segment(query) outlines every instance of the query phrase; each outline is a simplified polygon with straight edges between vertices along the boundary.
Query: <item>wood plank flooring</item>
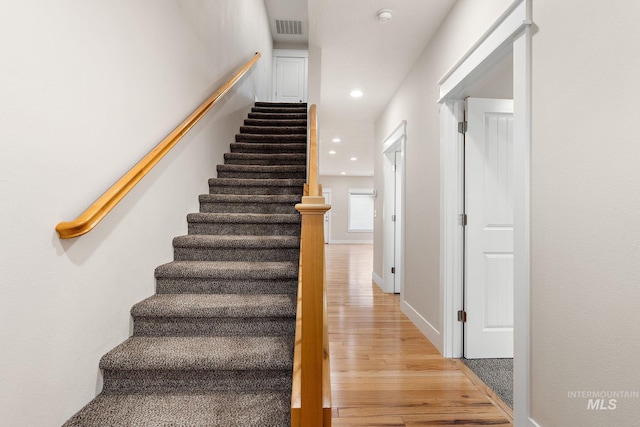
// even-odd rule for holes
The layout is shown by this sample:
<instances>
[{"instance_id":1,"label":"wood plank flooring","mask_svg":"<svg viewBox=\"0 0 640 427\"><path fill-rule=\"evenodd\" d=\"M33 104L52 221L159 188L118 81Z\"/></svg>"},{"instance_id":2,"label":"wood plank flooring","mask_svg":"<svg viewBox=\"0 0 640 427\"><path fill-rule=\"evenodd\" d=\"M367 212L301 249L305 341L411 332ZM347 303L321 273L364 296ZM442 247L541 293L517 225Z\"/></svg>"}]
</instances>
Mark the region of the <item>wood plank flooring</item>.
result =
<instances>
[{"instance_id":1,"label":"wood plank flooring","mask_svg":"<svg viewBox=\"0 0 640 427\"><path fill-rule=\"evenodd\" d=\"M384 293L371 281L372 263L372 245L326 245L326 277L329 318L333 412L332 423L334 427L349 426L482 426L486 425L506 427L512 425L476 385L472 383L452 361L442 357L434 347L400 310L398 296Z\"/></svg>"}]
</instances>

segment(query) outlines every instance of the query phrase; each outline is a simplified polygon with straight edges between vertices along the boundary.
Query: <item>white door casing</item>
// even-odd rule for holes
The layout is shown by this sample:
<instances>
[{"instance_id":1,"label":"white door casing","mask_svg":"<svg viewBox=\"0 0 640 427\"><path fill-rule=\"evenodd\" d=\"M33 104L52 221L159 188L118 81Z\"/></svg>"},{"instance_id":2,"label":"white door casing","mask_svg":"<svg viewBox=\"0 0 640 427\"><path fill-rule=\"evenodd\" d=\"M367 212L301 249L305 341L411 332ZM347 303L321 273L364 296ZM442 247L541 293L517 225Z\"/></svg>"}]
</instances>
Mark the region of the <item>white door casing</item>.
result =
<instances>
[{"instance_id":1,"label":"white door casing","mask_svg":"<svg viewBox=\"0 0 640 427\"><path fill-rule=\"evenodd\" d=\"M383 164L384 184L383 217L383 291L389 293L402 293L403 275L403 232L404 216L403 212L404 200L403 186L404 182L404 155L406 135L406 122L402 122L383 142ZM395 272L391 273L393 268Z\"/></svg>"},{"instance_id":2,"label":"white door casing","mask_svg":"<svg viewBox=\"0 0 640 427\"><path fill-rule=\"evenodd\" d=\"M307 98L306 92L307 90L307 58L289 57L275 57L276 71L276 79L275 102L306 102Z\"/></svg>"},{"instance_id":3,"label":"white door casing","mask_svg":"<svg viewBox=\"0 0 640 427\"><path fill-rule=\"evenodd\" d=\"M464 353L466 358L498 358L513 357L513 128L513 100L467 98L466 107L468 127L465 137L465 208L467 216L467 224L465 238L465 309L466 313Z\"/></svg>"},{"instance_id":4,"label":"white door casing","mask_svg":"<svg viewBox=\"0 0 640 427\"><path fill-rule=\"evenodd\" d=\"M514 146L514 357L514 376L513 393L514 425L531 427L539 425L530 417L530 311L531 280L530 275L530 207L531 135L532 119L531 114L532 38L532 0L516 0L505 12L452 68L439 80L441 111L441 142L442 152L449 154L442 157L442 188L451 191L462 188L458 162L459 158L457 124L460 120L458 104L466 97L465 88L468 82L478 78L486 69L486 64L502 56L505 50L513 51ZM459 330L456 312L462 308L462 298L456 290L462 288L458 271L462 271L462 251L457 250L460 227L455 219L462 212L457 209L456 199L441 206L443 225L441 248L441 262L443 274L441 280L444 341L443 354L447 357L458 357L462 355L455 338ZM437 341L437 335L432 338Z\"/></svg>"}]
</instances>

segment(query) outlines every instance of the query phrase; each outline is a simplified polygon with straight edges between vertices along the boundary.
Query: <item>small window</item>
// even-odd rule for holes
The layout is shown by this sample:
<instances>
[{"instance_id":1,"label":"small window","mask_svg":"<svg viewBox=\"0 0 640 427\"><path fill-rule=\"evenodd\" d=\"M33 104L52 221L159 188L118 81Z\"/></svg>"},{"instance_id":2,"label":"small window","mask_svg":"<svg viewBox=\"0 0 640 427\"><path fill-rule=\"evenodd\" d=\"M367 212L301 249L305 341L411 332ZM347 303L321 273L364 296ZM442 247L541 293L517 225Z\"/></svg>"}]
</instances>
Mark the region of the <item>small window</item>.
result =
<instances>
[{"instance_id":1,"label":"small window","mask_svg":"<svg viewBox=\"0 0 640 427\"><path fill-rule=\"evenodd\" d=\"M348 215L348 232L373 232L374 214L374 192L370 189L349 189L348 192L349 196Z\"/></svg>"}]
</instances>

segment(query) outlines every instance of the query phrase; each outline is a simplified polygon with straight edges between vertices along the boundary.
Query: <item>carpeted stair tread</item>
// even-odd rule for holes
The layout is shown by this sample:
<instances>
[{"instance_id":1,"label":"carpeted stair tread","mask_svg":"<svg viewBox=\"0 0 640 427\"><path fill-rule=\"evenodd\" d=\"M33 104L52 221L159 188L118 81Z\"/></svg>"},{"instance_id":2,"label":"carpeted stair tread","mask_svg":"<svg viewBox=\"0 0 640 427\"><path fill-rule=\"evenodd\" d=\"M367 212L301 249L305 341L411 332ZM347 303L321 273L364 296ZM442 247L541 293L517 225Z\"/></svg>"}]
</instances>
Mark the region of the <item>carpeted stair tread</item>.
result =
<instances>
[{"instance_id":1,"label":"carpeted stair tread","mask_svg":"<svg viewBox=\"0 0 640 427\"><path fill-rule=\"evenodd\" d=\"M271 236L221 235L186 235L173 238L173 244L174 248L232 248L236 249L249 248L299 248L300 244L300 239L295 236Z\"/></svg>"},{"instance_id":2,"label":"carpeted stair tread","mask_svg":"<svg viewBox=\"0 0 640 427\"><path fill-rule=\"evenodd\" d=\"M243 153L234 152L230 153L225 153L224 157L225 161L225 164L241 164L264 165L305 165L306 159L306 155L303 153L279 154L263 153Z\"/></svg>"},{"instance_id":3,"label":"carpeted stair tread","mask_svg":"<svg viewBox=\"0 0 640 427\"><path fill-rule=\"evenodd\" d=\"M217 172L225 171L248 172L282 172L291 174L301 172L306 172L306 166L302 165L232 165L225 164L221 165L217 165Z\"/></svg>"},{"instance_id":4,"label":"carpeted stair tread","mask_svg":"<svg viewBox=\"0 0 640 427\"><path fill-rule=\"evenodd\" d=\"M272 143L258 143L255 142L251 143L231 143L230 146L231 153L302 153L306 153L307 148L305 143L288 143L284 144Z\"/></svg>"},{"instance_id":5,"label":"carpeted stair tread","mask_svg":"<svg viewBox=\"0 0 640 427\"><path fill-rule=\"evenodd\" d=\"M62 427L121 427L125 426L146 427L170 426L199 427L281 427L289 425L290 392L285 391L253 392L222 391L224 392L140 393L112 394L102 393L66 423Z\"/></svg>"},{"instance_id":6,"label":"carpeted stair tread","mask_svg":"<svg viewBox=\"0 0 640 427\"><path fill-rule=\"evenodd\" d=\"M209 178L209 185L226 186L265 187L303 187L306 179L259 179L237 178Z\"/></svg>"},{"instance_id":7,"label":"carpeted stair tread","mask_svg":"<svg viewBox=\"0 0 640 427\"><path fill-rule=\"evenodd\" d=\"M162 265L156 268L155 273L155 278L178 278L182 279L189 278L214 279L235 280L260 280L289 279L298 277L298 265L294 262L253 262L231 261L174 261Z\"/></svg>"},{"instance_id":8,"label":"carpeted stair tread","mask_svg":"<svg viewBox=\"0 0 640 427\"><path fill-rule=\"evenodd\" d=\"M259 107L252 107L251 112L254 113L277 113L279 114L284 113L289 114L296 113L300 113L307 114L307 107L291 107L287 106L281 107L273 107L271 106L267 107L263 107L257 106Z\"/></svg>"},{"instance_id":9,"label":"carpeted stair tread","mask_svg":"<svg viewBox=\"0 0 640 427\"><path fill-rule=\"evenodd\" d=\"M299 214L263 214L241 213L191 213L187 215L187 221L191 223L202 222L231 223L262 224L298 224L301 222Z\"/></svg>"},{"instance_id":10,"label":"carpeted stair tread","mask_svg":"<svg viewBox=\"0 0 640 427\"><path fill-rule=\"evenodd\" d=\"M222 164L217 166L218 178L225 179L223 178L258 179L262 180L267 179L305 179L306 175L306 167L302 165L237 165Z\"/></svg>"},{"instance_id":11,"label":"carpeted stair tread","mask_svg":"<svg viewBox=\"0 0 640 427\"><path fill-rule=\"evenodd\" d=\"M190 318L230 317L234 318L243 317L296 317L296 305L295 296L283 294L157 294L134 305L131 311L132 317Z\"/></svg>"},{"instance_id":12,"label":"carpeted stair tread","mask_svg":"<svg viewBox=\"0 0 640 427\"><path fill-rule=\"evenodd\" d=\"M294 205L300 203L301 197L297 195L254 195L220 194L201 194L199 197L199 203L236 203L243 204L247 203L256 204L266 204L277 203L290 204Z\"/></svg>"},{"instance_id":13,"label":"carpeted stair tread","mask_svg":"<svg viewBox=\"0 0 640 427\"><path fill-rule=\"evenodd\" d=\"M294 134L301 134L306 135L307 131L307 126L249 126L245 125L240 127L240 132L244 134L267 134L271 135Z\"/></svg>"},{"instance_id":14,"label":"carpeted stair tread","mask_svg":"<svg viewBox=\"0 0 640 427\"><path fill-rule=\"evenodd\" d=\"M128 339L103 356L100 361L100 368L107 370L140 370L144 371L157 370L167 371L176 370L182 371L187 370L202 371L221 370L225 371L236 370L273 370L290 369L292 361L292 341L290 337L253 337L249 336L233 337L172 337L134 337Z\"/></svg>"},{"instance_id":15,"label":"carpeted stair tread","mask_svg":"<svg viewBox=\"0 0 640 427\"><path fill-rule=\"evenodd\" d=\"M306 110L305 112L287 113L265 112L252 112L248 114L248 119L256 119L265 120L263 119L272 120L307 120L307 115Z\"/></svg>"},{"instance_id":16,"label":"carpeted stair tread","mask_svg":"<svg viewBox=\"0 0 640 427\"><path fill-rule=\"evenodd\" d=\"M256 143L276 143L280 144L293 143L305 143L307 139L306 134L281 134L255 134L241 133L235 135L235 142Z\"/></svg>"},{"instance_id":17,"label":"carpeted stair tread","mask_svg":"<svg viewBox=\"0 0 640 427\"><path fill-rule=\"evenodd\" d=\"M275 126L296 127L301 126L305 127L305 132L306 134L307 119L274 119L245 119L244 124L246 126Z\"/></svg>"},{"instance_id":18,"label":"carpeted stair tread","mask_svg":"<svg viewBox=\"0 0 640 427\"><path fill-rule=\"evenodd\" d=\"M307 109L307 103L305 102L262 102L258 101L253 105L256 107L282 107L303 108Z\"/></svg>"},{"instance_id":19,"label":"carpeted stair tread","mask_svg":"<svg viewBox=\"0 0 640 427\"><path fill-rule=\"evenodd\" d=\"M174 261L240 261L255 262L259 261L270 262L280 262L294 259L299 251L299 237L294 235L288 236L281 236L263 235L259 236L249 235L223 235L191 234L174 238Z\"/></svg>"},{"instance_id":20,"label":"carpeted stair tread","mask_svg":"<svg viewBox=\"0 0 640 427\"><path fill-rule=\"evenodd\" d=\"M296 214L295 205L300 202L301 196L297 194L271 195L222 194L204 194L199 196L200 213L243 213L266 214Z\"/></svg>"}]
</instances>

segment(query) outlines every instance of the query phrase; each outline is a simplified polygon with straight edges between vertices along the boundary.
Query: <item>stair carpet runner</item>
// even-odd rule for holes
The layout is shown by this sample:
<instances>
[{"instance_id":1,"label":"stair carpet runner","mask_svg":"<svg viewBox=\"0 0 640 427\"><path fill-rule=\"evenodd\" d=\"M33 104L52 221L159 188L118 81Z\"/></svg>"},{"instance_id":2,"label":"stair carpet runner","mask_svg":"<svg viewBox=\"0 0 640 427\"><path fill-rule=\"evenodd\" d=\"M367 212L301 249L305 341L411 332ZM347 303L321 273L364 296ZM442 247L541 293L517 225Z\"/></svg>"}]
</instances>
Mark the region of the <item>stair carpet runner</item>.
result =
<instances>
[{"instance_id":1,"label":"stair carpet runner","mask_svg":"<svg viewBox=\"0 0 640 427\"><path fill-rule=\"evenodd\" d=\"M281 427L290 425L290 407L300 236L300 216L293 206L301 200L306 173L307 104L256 103L225 157L224 164L217 167L218 177L209 180L210 193L199 196L200 212L187 215L188 235L174 238L174 261L155 269L156 295L134 305L131 311L134 323L133 336L102 357L103 391L63 426L268 426Z\"/></svg>"}]
</instances>

